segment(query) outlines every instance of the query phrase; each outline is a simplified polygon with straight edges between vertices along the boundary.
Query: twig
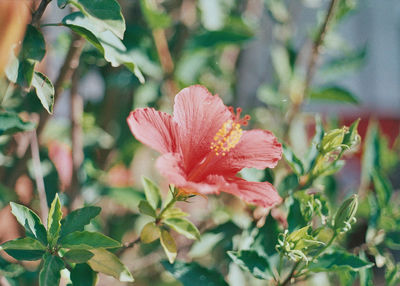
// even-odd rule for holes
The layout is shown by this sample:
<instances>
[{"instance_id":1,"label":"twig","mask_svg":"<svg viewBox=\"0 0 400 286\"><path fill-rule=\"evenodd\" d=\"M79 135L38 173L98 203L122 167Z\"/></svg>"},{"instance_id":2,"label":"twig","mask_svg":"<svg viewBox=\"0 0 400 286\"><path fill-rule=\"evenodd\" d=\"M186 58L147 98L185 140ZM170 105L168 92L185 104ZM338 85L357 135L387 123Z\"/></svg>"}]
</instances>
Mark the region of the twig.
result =
<instances>
[{"instance_id":1,"label":"twig","mask_svg":"<svg viewBox=\"0 0 400 286\"><path fill-rule=\"evenodd\" d=\"M70 109L71 107L70 116L71 125L72 159L73 167L72 178L71 183L67 191L70 197L70 202L69 207L71 211L74 207L76 198L79 193L80 186L79 179L79 170L83 161L84 157L83 151L82 126L81 127L83 112L83 100L78 91L79 79L79 71L80 70L76 69L72 77L71 85L70 100Z\"/></svg>"},{"instance_id":2,"label":"twig","mask_svg":"<svg viewBox=\"0 0 400 286\"><path fill-rule=\"evenodd\" d=\"M40 207L40 212L43 223L47 221L48 210L49 212L47 201L43 176L40 159L38 142L36 132L34 129L31 133L31 149L33 164L35 179L38 193L39 197Z\"/></svg>"},{"instance_id":3,"label":"twig","mask_svg":"<svg viewBox=\"0 0 400 286\"><path fill-rule=\"evenodd\" d=\"M331 22L334 16L334 13L339 0L331 0L327 13L322 26L318 35L313 44L309 61L307 66L306 75L302 92L300 97L298 101L293 102L292 106L288 113L287 121L285 131L286 137L289 130L292 122L294 118L299 111L304 100L308 92L313 78L315 73L316 66L320 52L323 43Z\"/></svg>"},{"instance_id":4,"label":"twig","mask_svg":"<svg viewBox=\"0 0 400 286\"><path fill-rule=\"evenodd\" d=\"M287 277L283 282L278 285L283 286L284 286L288 284L291 280L297 268L300 263L300 261L299 261L295 263L291 271Z\"/></svg>"},{"instance_id":5,"label":"twig","mask_svg":"<svg viewBox=\"0 0 400 286\"><path fill-rule=\"evenodd\" d=\"M32 15L31 25L33 25L38 27L39 25L40 20L45 10L46 10L47 6L51 1L52 0L42 0L38 8Z\"/></svg>"},{"instance_id":6,"label":"twig","mask_svg":"<svg viewBox=\"0 0 400 286\"><path fill-rule=\"evenodd\" d=\"M131 248L135 245L141 241L140 236L138 237L132 241L124 244L123 245L116 253L117 256L119 256L125 251L130 248Z\"/></svg>"}]
</instances>

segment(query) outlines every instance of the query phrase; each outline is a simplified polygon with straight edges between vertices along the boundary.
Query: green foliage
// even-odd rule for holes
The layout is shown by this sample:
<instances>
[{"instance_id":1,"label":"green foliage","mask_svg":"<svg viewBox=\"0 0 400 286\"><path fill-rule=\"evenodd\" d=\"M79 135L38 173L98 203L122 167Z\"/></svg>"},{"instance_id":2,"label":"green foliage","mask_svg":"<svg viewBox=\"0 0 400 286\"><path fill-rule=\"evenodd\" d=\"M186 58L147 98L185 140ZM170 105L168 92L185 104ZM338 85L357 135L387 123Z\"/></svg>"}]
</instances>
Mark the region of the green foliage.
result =
<instances>
[{"instance_id":1,"label":"green foliage","mask_svg":"<svg viewBox=\"0 0 400 286\"><path fill-rule=\"evenodd\" d=\"M12 112L0 112L0 135L12 134L18 132L24 131L28 131L34 129L35 125L33 123L24 121L16 114Z\"/></svg>"},{"instance_id":2,"label":"green foliage","mask_svg":"<svg viewBox=\"0 0 400 286\"><path fill-rule=\"evenodd\" d=\"M349 91L341 87L334 86L330 86L328 87L324 87L317 90L313 90L310 94L310 98L311 100L315 100L330 101L340 103L347 103L358 104L359 100Z\"/></svg>"},{"instance_id":3,"label":"green foliage","mask_svg":"<svg viewBox=\"0 0 400 286\"><path fill-rule=\"evenodd\" d=\"M333 251L335 252L325 254L318 258L317 262L315 262L309 265L308 269L313 272L320 272L341 271L347 270L354 271L359 271L364 268L368 268L373 266L373 264L361 259L356 256L343 251Z\"/></svg>"},{"instance_id":4,"label":"green foliage","mask_svg":"<svg viewBox=\"0 0 400 286\"><path fill-rule=\"evenodd\" d=\"M230 251L228 254L233 261L237 264L244 270L250 272L255 278L266 280L270 280L273 276L270 269L269 263L267 258L260 255L255 251L249 250L242 250L237 252Z\"/></svg>"}]
</instances>

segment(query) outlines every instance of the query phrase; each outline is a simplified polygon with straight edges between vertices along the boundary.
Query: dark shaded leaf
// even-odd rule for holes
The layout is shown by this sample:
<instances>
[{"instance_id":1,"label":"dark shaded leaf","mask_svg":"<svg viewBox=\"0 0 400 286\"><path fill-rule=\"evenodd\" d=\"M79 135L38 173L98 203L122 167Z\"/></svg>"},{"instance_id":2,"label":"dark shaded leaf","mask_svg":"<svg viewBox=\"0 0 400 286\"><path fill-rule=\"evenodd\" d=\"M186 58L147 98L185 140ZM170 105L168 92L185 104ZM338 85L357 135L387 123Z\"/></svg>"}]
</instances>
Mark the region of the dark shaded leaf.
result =
<instances>
[{"instance_id":1,"label":"dark shaded leaf","mask_svg":"<svg viewBox=\"0 0 400 286\"><path fill-rule=\"evenodd\" d=\"M59 242L60 245L65 248L76 249L86 249L107 248L111 248L120 247L121 245L119 242L102 234L97 232L80 231L76 231L61 238Z\"/></svg>"},{"instance_id":2,"label":"dark shaded leaf","mask_svg":"<svg viewBox=\"0 0 400 286\"><path fill-rule=\"evenodd\" d=\"M97 281L97 273L92 270L88 264L84 263L80 264L76 264L74 268L71 271L70 278L72 282L73 286L95 286Z\"/></svg>"},{"instance_id":3,"label":"dark shaded leaf","mask_svg":"<svg viewBox=\"0 0 400 286\"><path fill-rule=\"evenodd\" d=\"M61 226L60 237L62 237L70 233L77 231L82 231L84 228L84 226L89 224L91 220L99 214L101 210L101 208L96 206L87 206L89 207L84 207L80 209L73 211L69 214L63 219L61 221Z\"/></svg>"},{"instance_id":4,"label":"dark shaded leaf","mask_svg":"<svg viewBox=\"0 0 400 286\"><path fill-rule=\"evenodd\" d=\"M259 255L256 251L252 250L242 250L237 252L229 251L228 254L234 263L238 264L242 269L251 273L255 277L259 279L268 280L274 277L271 276L269 263L267 257Z\"/></svg>"},{"instance_id":5,"label":"dark shaded leaf","mask_svg":"<svg viewBox=\"0 0 400 286\"><path fill-rule=\"evenodd\" d=\"M65 267L64 263L61 258L57 257L59 256L54 256L48 253L46 253L43 258L44 262L39 275L39 285L42 286L52 286L59 285L61 274L60 276L60 271Z\"/></svg>"},{"instance_id":6,"label":"dark shaded leaf","mask_svg":"<svg viewBox=\"0 0 400 286\"><path fill-rule=\"evenodd\" d=\"M367 261L363 260L356 256L346 252L337 250L331 253L325 254L318 258L318 261L309 265L308 269L313 272L327 272L348 270L355 271L359 271L364 268L368 268L373 266L373 264Z\"/></svg>"},{"instance_id":7,"label":"dark shaded leaf","mask_svg":"<svg viewBox=\"0 0 400 286\"><path fill-rule=\"evenodd\" d=\"M12 134L18 132L31 130L35 128L35 124L31 122L26 122L21 119L16 113L8 112L3 112L0 112L0 135Z\"/></svg>"}]
</instances>

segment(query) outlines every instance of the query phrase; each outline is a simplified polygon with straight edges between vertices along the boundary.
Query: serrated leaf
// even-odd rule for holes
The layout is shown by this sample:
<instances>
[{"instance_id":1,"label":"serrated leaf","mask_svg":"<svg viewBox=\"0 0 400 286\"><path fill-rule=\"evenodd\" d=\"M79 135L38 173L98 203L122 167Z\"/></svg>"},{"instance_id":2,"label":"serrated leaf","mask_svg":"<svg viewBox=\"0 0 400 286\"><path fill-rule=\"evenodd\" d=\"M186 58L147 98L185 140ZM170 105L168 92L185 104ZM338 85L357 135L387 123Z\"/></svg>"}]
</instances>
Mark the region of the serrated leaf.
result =
<instances>
[{"instance_id":1,"label":"serrated leaf","mask_svg":"<svg viewBox=\"0 0 400 286\"><path fill-rule=\"evenodd\" d=\"M93 253L87 250L83 249L72 249L68 251L63 255L63 258L69 262L74 263L82 263L86 262L93 257Z\"/></svg>"},{"instance_id":2,"label":"serrated leaf","mask_svg":"<svg viewBox=\"0 0 400 286\"><path fill-rule=\"evenodd\" d=\"M177 250L175 242L173 238L170 233L166 230L165 229L161 229L161 233L160 240L162 246L167 256L170 263L172 263L174 262L177 255Z\"/></svg>"},{"instance_id":3,"label":"serrated leaf","mask_svg":"<svg viewBox=\"0 0 400 286\"><path fill-rule=\"evenodd\" d=\"M373 266L373 264L367 261L363 260L356 256L346 252L342 251L333 251L335 252L325 254L318 258L318 261L309 265L308 269L313 272L324 272L341 271L348 270L355 271L359 271L364 268L368 268Z\"/></svg>"},{"instance_id":4,"label":"serrated leaf","mask_svg":"<svg viewBox=\"0 0 400 286\"><path fill-rule=\"evenodd\" d=\"M26 237L24 238L20 238L13 240L8 241L0 245L0 250L45 250L46 248L42 243L35 239L30 237Z\"/></svg>"},{"instance_id":5,"label":"serrated leaf","mask_svg":"<svg viewBox=\"0 0 400 286\"><path fill-rule=\"evenodd\" d=\"M189 215L188 213L184 212L179 208L175 207L170 207L172 208L169 208L163 213L162 218L178 218L185 217Z\"/></svg>"},{"instance_id":6,"label":"serrated leaf","mask_svg":"<svg viewBox=\"0 0 400 286\"><path fill-rule=\"evenodd\" d=\"M83 13L93 21L97 27L99 31L103 32L108 30L112 32L122 40L124 35L125 29L125 21L122 15L120 6L117 1L113 0L95 0L97 1L89 0L69 0L69 2L77 7Z\"/></svg>"},{"instance_id":7,"label":"serrated leaf","mask_svg":"<svg viewBox=\"0 0 400 286\"><path fill-rule=\"evenodd\" d=\"M205 286L203 285L212 286L228 286L228 285L221 274L215 270L206 268L195 262L189 263L185 263L180 261L176 261L173 265L163 260L162 264L166 270L172 274L174 278L178 280L185 286Z\"/></svg>"},{"instance_id":8,"label":"serrated leaf","mask_svg":"<svg viewBox=\"0 0 400 286\"><path fill-rule=\"evenodd\" d=\"M48 253L46 253L43 258L44 262L39 275L39 285L42 286L52 286L59 285L61 275L60 272L65 267L64 263L60 257L52 255Z\"/></svg>"},{"instance_id":9,"label":"serrated leaf","mask_svg":"<svg viewBox=\"0 0 400 286\"><path fill-rule=\"evenodd\" d=\"M154 218L158 217L157 216L155 211L151 205L150 206L149 202L141 200L139 204L139 209L140 213L150 216Z\"/></svg>"},{"instance_id":10,"label":"serrated leaf","mask_svg":"<svg viewBox=\"0 0 400 286\"><path fill-rule=\"evenodd\" d=\"M228 254L234 263L238 264L242 269L251 273L255 277L259 279L268 280L274 277L271 276L269 263L267 257L259 255L256 251L252 250L242 250L236 252L232 251L228 251Z\"/></svg>"},{"instance_id":11,"label":"serrated leaf","mask_svg":"<svg viewBox=\"0 0 400 286\"><path fill-rule=\"evenodd\" d=\"M167 218L169 219L164 219L163 222L174 230L183 235L189 239L194 239L192 240L200 239L200 233L196 226L192 223L186 219L182 218Z\"/></svg>"},{"instance_id":12,"label":"serrated leaf","mask_svg":"<svg viewBox=\"0 0 400 286\"><path fill-rule=\"evenodd\" d=\"M59 240L59 244L64 248L77 249L86 249L107 248L112 248L121 247L121 243L100 233L96 232L80 231L76 231L63 237Z\"/></svg>"},{"instance_id":13,"label":"serrated leaf","mask_svg":"<svg viewBox=\"0 0 400 286\"><path fill-rule=\"evenodd\" d=\"M160 191L157 185L149 179L145 177L142 177L142 183L144 188L146 199L152 207L154 209L160 208L162 199L161 196Z\"/></svg>"},{"instance_id":14,"label":"serrated leaf","mask_svg":"<svg viewBox=\"0 0 400 286\"><path fill-rule=\"evenodd\" d=\"M104 249L96 249L91 251L94 255L88 262L91 268L95 271L103 273L107 275L112 276L119 280L123 282L133 282L134 280L131 274L124 264L119 260L119 258L110 252Z\"/></svg>"},{"instance_id":15,"label":"serrated leaf","mask_svg":"<svg viewBox=\"0 0 400 286\"><path fill-rule=\"evenodd\" d=\"M33 74L32 82L32 86L36 89L36 94L44 108L46 109L48 113L52 114L53 111L54 101L55 92L54 87L50 80L43 74L35 71Z\"/></svg>"},{"instance_id":16,"label":"serrated leaf","mask_svg":"<svg viewBox=\"0 0 400 286\"><path fill-rule=\"evenodd\" d=\"M304 167L302 162L301 161L294 153L289 147L284 144L282 146L284 158L295 173L300 176L304 174Z\"/></svg>"},{"instance_id":17,"label":"serrated leaf","mask_svg":"<svg viewBox=\"0 0 400 286\"><path fill-rule=\"evenodd\" d=\"M49 244L52 248L56 244L58 240L61 227L61 221L62 217L61 204L59 198L57 193L51 205L49 212L47 230L48 228L47 236Z\"/></svg>"},{"instance_id":18,"label":"serrated leaf","mask_svg":"<svg viewBox=\"0 0 400 286\"><path fill-rule=\"evenodd\" d=\"M92 270L88 264L84 263L80 264L76 264L74 268L71 271L70 278L73 286L95 286L97 282L97 273Z\"/></svg>"},{"instance_id":19,"label":"serrated leaf","mask_svg":"<svg viewBox=\"0 0 400 286\"><path fill-rule=\"evenodd\" d=\"M160 231L159 227L156 226L154 222L148 222L143 228L140 235L140 238L143 243L150 243L156 240L156 239L160 238Z\"/></svg>"},{"instance_id":20,"label":"serrated leaf","mask_svg":"<svg viewBox=\"0 0 400 286\"><path fill-rule=\"evenodd\" d=\"M77 231L82 231L84 228L84 226L89 224L91 220L99 214L101 210L101 208L96 206L87 206L89 207L84 207L80 209L73 211L69 214L63 219L61 221L61 226L60 237L62 237L70 233Z\"/></svg>"},{"instance_id":21,"label":"serrated leaf","mask_svg":"<svg viewBox=\"0 0 400 286\"><path fill-rule=\"evenodd\" d=\"M18 132L26 131L31 130L35 128L35 124L31 122L26 122L21 119L16 113L8 112L0 112L0 135L12 134Z\"/></svg>"},{"instance_id":22,"label":"serrated leaf","mask_svg":"<svg viewBox=\"0 0 400 286\"><path fill-rule=\"evenodd\" d=\"M47 232L40 219L33 211L22 205L21 205L12 202L10 203L13 215L15 216L17 220L25 229L26 235L30 237L35 238L40 241L43 245L47 245L48 241L47 240Z\"/></svg>"},{"instance_id":23,"label":"serrated leaf","mask_svg":"<svg viewBox=\"0 0 400 286\"><path fill-rule=\"evenodd\" d=\"M330 86L328 87L324 87L317 90L312 90L309 96L310 100L314 100L331 101L341 103L341 102L346 103L359 104L359 99L355 96L349 91L341 87L334 86Z\"/></svg>"}]
</instances>

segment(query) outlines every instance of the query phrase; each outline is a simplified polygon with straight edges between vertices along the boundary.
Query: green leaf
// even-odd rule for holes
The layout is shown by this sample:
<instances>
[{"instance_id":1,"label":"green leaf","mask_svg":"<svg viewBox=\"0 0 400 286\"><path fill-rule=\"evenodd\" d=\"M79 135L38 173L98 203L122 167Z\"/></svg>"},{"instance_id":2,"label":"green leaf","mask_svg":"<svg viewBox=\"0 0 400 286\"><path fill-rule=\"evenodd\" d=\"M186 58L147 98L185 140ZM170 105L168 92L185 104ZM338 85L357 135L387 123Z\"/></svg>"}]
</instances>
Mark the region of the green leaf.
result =
<instances>
[{"instance_id":1,"label":"green leaf","mask_svg":"<svg viewBox=\"0 0 400 286\"><path fill-rule=\"evenodd\" d=\"M0 250L45 250L46 248L44 245L37 240L33 238L29 237L24 237L26 238L20 238L13 240L8 241L0 245Z\"/></svg>"},{"instance_id":2,"label":"green leaf","mask_svg":"<svg viewBox=\"0 0 400 286\"><path fill-rule=\"evenodd\" d=\"M46 48L44 38L41 32L35 27L31 25L27 25L27 27L21 50L21 54L22 59L26 59L33 60L39 62L42 60L45 55L46 51Z\"/></svg>"},{"instance_id":3,"label":"green leaf","mask_svg":"<svg viewBox=\"0 0 400 286\"><path fill-rule=\"evenodd\" d=\"M52 114L53 110L55 92L54 87L50 80L43 74L35 71L33 74L32 85L36 90L36 94L43 106L47 111L48 113Z\"/></svg>"},{"instance_id":4,"label":"green leaf","mask_svg":"<svg viewBox=\"0 0 400 286\"><path fill-rule=\"evenodd\" d=\"M251 245L251 249L257 251L261 255L266 256L270 256L276 253L275 247L278 242L278 238L280 231L277 221L269 214L266 219L265 224L260 228L255 228L258 232L254 238L254 242Z\"/></svg>"},{"instance_id":5,"label":"green leaf","mask_svg":"<svg viewBox=\"0 0 400 286\"><path fill-rule=\"evenodd\" d=\"M358 127L360 120L360 118L357 119L357 120L353 122L348 131L345 135L342 144L348 145L347 146L350 148L358 143L360 139L359 138L358 131Z\"/></svg>"},{"instance_id":6,"label":"green leaf","mask_svg":"<svg viewBox=\"0 0 400 286\"><path fill-rule=\"evenodd\" d=\"M45 253L45 251L41 250L22 250L8 249L4 251L12 257L17 260L24 260L33 261L41 259L42 257Z\"/></svg>"},{"instance_id":7,"label":"green leaf","mask_svg":"<svg viewBox=\"0 0 400 286\"><path fill-rule=\"evenodd\" d=\"M351 92L341 87L333 86L327 86L329 87L324 87L317 90L315 90L311 91L309 98L312 100L331 101L333 102L359 104L359 102L358 98L354 96Z\"/></svg>"},{"instance_id":8,"label":"green leaf","mask_svg":"<svg viewBox=\"0 0 400 286\"><path fill-rule=\"evenodd\" d=\"M150 29L163 29L167 28L171 25L172 21L170 16L166 13L159 11L155 7L151 6L152 2L147 0L140 0L140 5L142 13Z\"/></svg>"},{"instance_id":9,"label":"green leaf","mask_svg":"<svg viewBox=\"0 0 400 286\"><path fill-rule=\"evenodd\" d=\"M27 59L23 59L18 62L18 67L16 83L23 87L29 87L31 86L34 74L34 70L36 62L32 60Z\"/></svg>"},{"instance_id":10,"label":"green leaf","mask_svg":"<svg viewBox=\"0 0 400 286\"><path fill-rule=\"evenodd\" d=\"M383 173L384 172L379 172L375 169L372 173L372 179L374 186L379 205L383 209L386 207L389 202L393 192L393 188L390 182Z\"/></svg>"},{"instance_id":11,"label":"green leaf","mask_svg":"<svg viewBox=\"0 0 400 286\"><path fill-rule=\"evenodd\" d=\"M210 48L216 48L222 46L233 44L241 44L251 39L253 36L252 32L235 30L230 28L226 28L221 30L215 31L209 31L196 35L190 40L189 44L189 49L196 49L201 48L199 49Z\"/></svg>"},{"instance_id":12,"label":"green leaf","mask_svg":"<svg viewBox=\"0 0 400 286\"><path fill-rule=\"evenodd\" d=\"M200 239L200 233L196 226L188 220L183 218L170 218L163 220L163 222L174 230L183 235L189 239L196 240Z\"/></svg>"},{"instance_id":13,"label":"green leaf","mask_svg":"<svg viewBox=\"0 0 400 286\"><path fill-rule=\"evenodd\" d=\"M342 251L338 250L331 253L325 254L318 258L318 261L309 265L308 269L313 272L324 272L341 271L348 270L355 271L359 271L364 268L368 268L373 266L373 264L367 261L363 260L356 256L349 253Z\"/></svg>"},{"instance_id":14,"label":"green leaf","mask_svg":"<svg viewBox=\"0 0 400 286\"><path fill-rule=\"evenodd\" d=\"M133 282L134 280L131 274L124 264L119 260L119 258L110 252L104 249L96 249L91 251L94 255L88 262L91 268L95 271L103 273L107 275L112 276L119 280L123 282Z\"/></svg>"},{"instance_id":15,"label":"green leaf","mask_svg":"<svg viewBox=\"0 0 400 286\"><path fill-rule=\"evenodd\" d=\"M58 240L61 227L61 221L62 217L61 204L57 193L52 203L49 211L48 220L48 225L47 227L48 231L47 235L48 241L50 246L53 247L55 246Z\"/></svg>"},{"instance_id":16,"label":"green leaf","mask_svg":"<svg viewBox=\"0 0 400 286\"><path fill-rule=\"evenodd\" d=\"M124 35L125 29L125 21L121 12L121 8L117 1L113 0L69 0L69 3L73 4L95 24L98 30L102 32L108 30L112 32L122 40Z\"/></svg>"},{"instance_id":17,"label":"green leaf","mask_svg":"<svg viewBox=\"0 0 400 286\"><path fill-rule=\"evenodd\" d=\"M265 280L269 280L274 277L271 276L269 263L267 258L258 254L255 250L242 250L236 252L232 251L228 251L228 254L234 263L238 264L242 269L251 273L256 278Z\"/></svg>"},{"instance_id":18,"label":"green leaf","mask_svg":"<svg viewBox=\"0 0 400 286\"><path fill-rule=\"evenodd\" d=\"M195 262L189 263L185 263L180 261L176 261L173 265L163 260L162 264L166 270L170 273L185 286L205 286L203 285L212 286L228 286L228 285L221 274L215 270L206 268Z\"/></svg>"},{"instance_id":19,"label":"green leaf","mask_svg":"<svg viewBox=\"0 0 400 286\"><path fill-rule=\"evenodd\" d=\"M282 146L283 150L283 154L285 159L288 163L291 168L296 174L300 176L304 174L304 167L302 162L301 161L287 145L283 144Z\"/></svg>"},{"instance_id":20,"label":"green leaf","mask_svg":"<svg viewBox=\"0 0 400 286\"><path fill-rule=\"evenodd\" d=\"M156 240L156 239L160 238L160 229L156 225L154 222L148 222L143 228L140 235L140 238L143 243L150 243Z\"/></svg>"},{"instance_id":21,"label":"green leaf","mask_svg":"<svg viewBox=\"0 0 400 286\"><path fill-rule=\"evenodd\" d=\"M166 230L165 229L161 229L161 233L160 240L162 246L167 256L170 263L172 263L174 262L177 255L177 250L175 242L173 238L170 233Z\"/></svg>"},{"instance_id":22,"label":"green leaf","mask_svg":"<svg viewBox=\"0 0 400 286\"><path fill-rule=\"evenodd\" d=\"M95 206L87 206L89 207L84 207L80 209L73 211L69 214L63 219L61 221L61 225L60 238L66 235L76 231L80 231L84 230L84 226L89 224L91 220L99 214L102 208Z\"/></svg>"},{"instance_id":23,"label":"green leaf","mask_svg":"<svg viewBox=\"0 0 400 286\"><path fill-rule=\"evenodd\" d=\"M16 277L20 275L25 271L23 266L18 264L10 263L4 259L0 256L0 276L4 276L10 278Z\"/></svg>"},{"instance_id":24,"label":"green leaf","mask_svg":"<svg viewBox=\"0 0 400 286\"><path fill-rule=\"evenodd\" d=\"M87 17L79 12L75 12L63 18L62 23L86 39L92 44L103 54L105 59L110 62L113 67L117 67L124 64L130 71L134 73L141 83L144 83L144 78L134 60L133 52L128 52L125 46L119 38L109 31L100 31L96 23L92 21L92 19Z\"/></svg>"},{"instance_id":25,"label":"green leaf","mask_svg":"<svg viewBox=\"0 0 400 286\"><path fill-rule=\"evenodd\" d=\"M280 196L285 197L295 191L296 189L299 185L299 179L297 175L293 173L292 173L284 177L284 178L279 184L277 189Z\"/></svg>"},{"instance_id":26,"label":"green leaf","mask_svg":"<svg viewBox=\"0 0 400 286\"><path fill-rule=\"evenodd\" d=\"M97 282L97 273L92 270L88 264L84 263L80 264L76 264L74 268L71 271L70 278L73 286L95 286Z\"/></svg>"},{"instance_id":27,"label":"green leaf","mask_svg":"<svg viewBox=\"0 0 400 286\"><path fill-rule=\"evenodd\" d=\"M35 128L35 124L31 122L26 122L21 119L18 115L18 114L11 112L6 112L2 111L4 112L0 112L0 135L12 134L18 132L26 131L31 130Z\"/></svg>"},{"instance_id":28,"label":"green leaf","mask_svg":"<svg viewBox=\"0 0 400 286\"><path fill-rule=\"evenodd\" d=\"M42 286L52 286L59 285L61 274L60 276L60 271L65 267L64 263L61 258L57 257L59 256L54 256L48 253L46 253L43 258L44 262L41 270L39 276L39 285Z\"/></svg>"},{"instance_id":29,"label":"green leaf","mask_svg":"<svg viewBox=\"0 0 400 286\"><path fill-rule=\"evenodd\" d=\"M82 263L86 262L93 257L93 253L87 250L83 249L74 249L67 251L63 256L63 258L69 262L74 263Z\"/></svg>"},{"instance_id":30,"label":"green leaf","mask_svg":"<svg viewBox=\"0 0 400 286\"><path fill-rule=\"evenodd\" d=\"M97 232L80 231L76 231L61 238L59 242L60 245L65 248L76 249L86 249L107 248L111 248L120 247L121 245L119 242L102 234Z\"/></svg>"},{"instance_id":31,"label":"green leaf","mask_svg":"<svg viewBox=\"0 0 400 286\"><path fill-rule=\"evenodd\" d=\"M393 232L388 232L385 236L385 244L390 248L396 250L400 250L400 232L396 231L391 231Z\"/></svg>"},{"instance_id":32,"label":"green leaf","mask_svg":"<svg viewBox=\"0 0 400 286\"><path fill-rule=\"evenodd\" d=\"M170 207L172 208L169 208L163 213L162 218L178 218L185 217L189 215L188 213L184 212L179 208L175 207Z\"/></svg>"},{"instance_id":33,"label":"green leaf","mask_svg":"<svg viewBox=\"0 0 400 286\"><path fill-rule=\"evenodd\" d=\"M149 202L141 200L139 204L139 209L140 213L150 216L154 218L158 217L157 216L155 211L151 205L150 206Z\"/></svg>"},{"instance_id":34,"label":"green leaf","mask_svg":"<svg viewBox=\"0 0 400 286\"><path fill-rule=\"evenodd\" d=\"M157 185L149 179L145 177L142 177L142 183L144 188L146 199L152 207L154 209L160 208L162 199L161 196L160 191Z\"/></svg>"},{"instance_id":35,"label":"green leaf","mask_svg":"<svg viewBox=\"0 0 400 286\"><path fill-rule=\"evenodd\" d=\"M21 205L12 202L10 203L13 215L15 216L17 220L25 229L26 235L30 237L35 238L40 241L43 245L47 245L48 241L47 240L47 232L40 219L36 214L25 206Z\"/></svg>"},{"instance_id":36,"label":"green leaf","mask_svg":"<svg viewBox=\"0 0 400 286\"><path fill-rule=\"evenodd\" d=\"M57 0L57 3L58 7L62 9L66 7L65 6L68 4L68 0Z\"/></svg>"},{"instance_id":37,"label":"green leaf","mask_svg":"<svg viewBox=\"0 0 400 286\"><path fill-rule=\"evenodd\" d=\"M304 218L302 214L299 200L293 198L293 201L291 205L290 204L289 213L287 218L288 224L288 228L289 232L291 232L298 228L304 227L307 223Z\"/></svg>"}]
</instances>

